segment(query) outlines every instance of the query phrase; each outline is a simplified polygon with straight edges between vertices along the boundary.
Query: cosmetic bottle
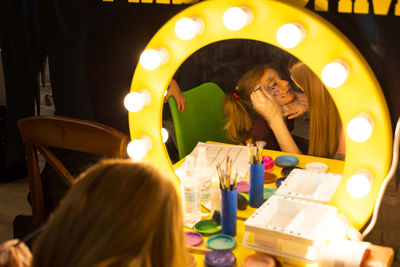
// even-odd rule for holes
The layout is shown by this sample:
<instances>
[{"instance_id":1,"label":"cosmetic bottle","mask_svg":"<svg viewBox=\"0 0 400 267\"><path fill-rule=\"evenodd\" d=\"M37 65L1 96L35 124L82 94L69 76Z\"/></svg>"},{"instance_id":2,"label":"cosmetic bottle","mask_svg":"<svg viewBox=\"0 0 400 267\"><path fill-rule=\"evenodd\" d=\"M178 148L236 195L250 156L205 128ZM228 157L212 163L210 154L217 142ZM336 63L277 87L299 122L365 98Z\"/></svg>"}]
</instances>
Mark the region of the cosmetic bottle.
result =
<instances>
[{"instance_id":1,"label":"cosmetic bottle","mask_svg":"<svg viewBox=\"0 0 400 267\"><path fill-rule=\"evenodd\" d=\"M194 221L198 218L199 220L201 216L200 207L200 184L197 175L195 175L195 167L194 160L193 156L188 155L184 163L185 167L181 177L181 184L182 200L184 216L184 220Z\"/></svg>"},{"instance_id":2,"label":"cosmetic bottle","mask_svg":"<svg viewBox=\"0 0 400 267\"><path fill-rule=\"evenodd\" d=\"M211 206L211 191L212 179L210 174L209 171L208 161L206 153L206 147L199 147L198 151L198 155L196 161L196 174L200 183L200 197L201 203L202 203L207 206Z\"/></svg>"}]
</instances>

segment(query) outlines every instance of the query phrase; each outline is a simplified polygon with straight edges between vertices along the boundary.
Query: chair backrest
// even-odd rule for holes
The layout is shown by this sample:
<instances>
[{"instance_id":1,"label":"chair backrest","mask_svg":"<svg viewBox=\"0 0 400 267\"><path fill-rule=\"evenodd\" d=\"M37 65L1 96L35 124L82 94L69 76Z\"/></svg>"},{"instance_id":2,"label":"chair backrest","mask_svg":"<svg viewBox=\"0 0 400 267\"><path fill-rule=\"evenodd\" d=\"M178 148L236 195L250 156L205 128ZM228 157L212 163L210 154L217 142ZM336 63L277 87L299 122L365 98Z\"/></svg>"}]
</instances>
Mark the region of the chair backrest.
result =
<instances>
[{"instance_id":1,"label":"chair backrest","mask_svg":"<svg viewBox=\"0 0 400 267\"><path fill-rule=\"evenodd\" d=\"M45 208L42 184L38 162L37 151L41 153L47 162L65 182L70 187L74 182L74 178L61 162L50 149L50 147L83 152L96 155L100 155L109 158L126 158L126 146L128 138L125 134L109 126L98 123L72 118L57 116L35 116L21 119L17 122L21 135L22 141L25 145L27 157L28 178L29 182L34 226L36 228L43 222L47 214Z\"/></svg>"},{"instance_id":2,"label":"chair backrest","mask_svg":"<svg viewBox=\"0 0 400 267\"><path fill-rule=\"evenodd\" d=\"M223 128L225 123L225 118L223 112L223 103L225 95L221 88L215 83L208 82L183 93L186 99L186 109L184 113L178 112L176 102L174 98L170 97L168 101L171 111L176 135L179 157L182 158L191 152L199 141L203 142L208 141L214 141L218 142L231 143L227 137Z\"/></svg>"}]
</instances>

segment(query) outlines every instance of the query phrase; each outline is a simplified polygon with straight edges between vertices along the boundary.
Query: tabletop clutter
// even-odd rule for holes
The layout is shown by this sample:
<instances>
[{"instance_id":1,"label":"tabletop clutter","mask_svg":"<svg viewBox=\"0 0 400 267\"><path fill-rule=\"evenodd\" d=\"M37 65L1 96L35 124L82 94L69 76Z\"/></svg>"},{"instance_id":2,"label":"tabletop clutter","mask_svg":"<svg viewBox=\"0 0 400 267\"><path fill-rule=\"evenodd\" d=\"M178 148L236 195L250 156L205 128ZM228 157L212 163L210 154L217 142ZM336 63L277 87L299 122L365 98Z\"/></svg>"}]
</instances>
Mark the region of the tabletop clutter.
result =
<instances>
[{"instance_id":1,"label":"tabletop clutter","mask_svg":"<svg viewBox=\"0 0 400 267\"><path fill-rule=\"evenodd\" d=\"M187 156L179 174L181 180L184 217L184 223L195 231L186 231L186 244L192 248L205 244L206 249L198 248L204 254L204 266L235 266L237 259L234 252L237 245L234 238L237 233L237 211L246 210L249 206L255 209L254 213L245 220L244 227L243 245L258 252L243 259L242 266L275 266L280 264L273 256L291 259L306 263L324 262L326 266L330 266L327 260L321 259L326 246L330 229L330 223L339 217L337 208L326 204L332 197L340 183L341 175L328 172L328 165L321 163L310 164L309 169L303 169L298 165L299 161L297 157L290 155L284 155L274 158L263 154L263 150L260 144L254 145L250 143L246 146L247 152L247 158L241 157L242 150L233 154L225 153L223 158L208 152L212 150L222 152L207 144L199 143L194 152ZM270 175L275 165L282 169L280 179L275 175ZM247 161L246 172L243 171L243 163L237 164L240 168L233 167L240 158ZM363 250L359 250L357 261L361 261L367 247ZM201 214L201 205L213 214ZM202 220L203 215L212 215L212 219ZM213 179L213 167L216 171L217 179ZM208 238L204 243L203 238Z\"/></svg>"}]
</instances>

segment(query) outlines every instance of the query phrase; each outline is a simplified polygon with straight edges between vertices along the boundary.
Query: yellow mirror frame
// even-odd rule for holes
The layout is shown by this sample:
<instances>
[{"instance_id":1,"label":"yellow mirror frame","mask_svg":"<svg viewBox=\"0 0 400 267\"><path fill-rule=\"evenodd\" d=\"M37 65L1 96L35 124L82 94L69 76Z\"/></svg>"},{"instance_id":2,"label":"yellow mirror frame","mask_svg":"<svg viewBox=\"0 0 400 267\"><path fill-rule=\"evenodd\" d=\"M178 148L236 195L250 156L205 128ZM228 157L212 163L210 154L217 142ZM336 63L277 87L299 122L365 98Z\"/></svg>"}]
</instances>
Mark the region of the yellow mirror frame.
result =
<instances>
[{"instance_id":1,"label":"yellow mirror frame","mask_svg":"<svg viewBox=\"0 0 400 267\"><path fill-rule=\"evenodd\" d=\"M151 138L153 146L142 160L154 165L164 174L172 179L178 187L179 181L175 174L161 135L163 96L173 75L186 58L199 49L211 43L222 40L239 38L257 40L280 47L298 58L305 63L321 78L321 71L328 64L336 60L344 60L349 67L349 75L344 84L336 88L327 87L339 110L345 130L349 122L359 114L366 113L373 118L373 131L369 139L360 143L353 141L346 135L346 159L342 180L333 198L328 204L336 206L339 212L347 216L352 226L359 230L365 224L372 213L379 190L388 171L391 159L392 130L387 105L378 81L364 58L352 43L336 28L313 12L297 5L278 1L254 0L227 1L223 0L209 0L192 5L169 20L155 35L145 49L165 48L169 55L168 61L154 70L146 70L139 63L134 74L130 91L135 92L144 89L150 91L152 102L139 111L129 113L129 123L132 140L139 139L143 134ZM305 28L305 38L294 48L284 49L277 42L276 33L280 26L292 22L300 23ZM366 169L373 174L373 182L369 194L362 198L354 198L347 191L346 186L348 179L360 169ZM227 29L223 23L223 14L229 7L238 7L245 6L253 12L253 22L239 30L233 31ZM175 34L174 29L178 19L196 17L204 21L204 31L190 40L181 40Z\"/></svg>"}]
</instances>

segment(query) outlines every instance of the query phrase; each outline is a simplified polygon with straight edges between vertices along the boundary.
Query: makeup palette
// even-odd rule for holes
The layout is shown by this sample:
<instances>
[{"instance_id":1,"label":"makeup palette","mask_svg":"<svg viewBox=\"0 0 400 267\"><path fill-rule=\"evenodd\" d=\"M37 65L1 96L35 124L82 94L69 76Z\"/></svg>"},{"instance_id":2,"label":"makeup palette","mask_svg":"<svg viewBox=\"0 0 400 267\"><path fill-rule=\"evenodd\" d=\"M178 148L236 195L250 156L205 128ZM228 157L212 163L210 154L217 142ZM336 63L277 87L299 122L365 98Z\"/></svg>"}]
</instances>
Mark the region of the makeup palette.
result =
<instances>
[{"instance_id":1,"label":"makeup palette","mask_svg":"<svg viewBox=\"0 0 400 267\"><path fill-rule=\"evenodd\" d=\"M337 208L319 203L275 194L268 199L256 212L245 221L245 227L246 233L243 239L243 243L245 246L256 250L265 253L308 262L312 262L316 260L319 251L325 243L327 236L327 230L331 221L337 213ZM253 242L249 244L248 239L250 233L253 233L254 237Z\"/></svg>"},{"instance_id":2,"label":"makeup palette","mask_svg":"<svg viewBox=\"0 0 400 267\"><path fill-rule=\"evenodd\" d=\"M333 196L341 180L342 176L338 174L312 171L299 169L294 169L280 186L277 191L276 194L299 198L320 202L329 202Z\"/></svg>"}]
</instances>

